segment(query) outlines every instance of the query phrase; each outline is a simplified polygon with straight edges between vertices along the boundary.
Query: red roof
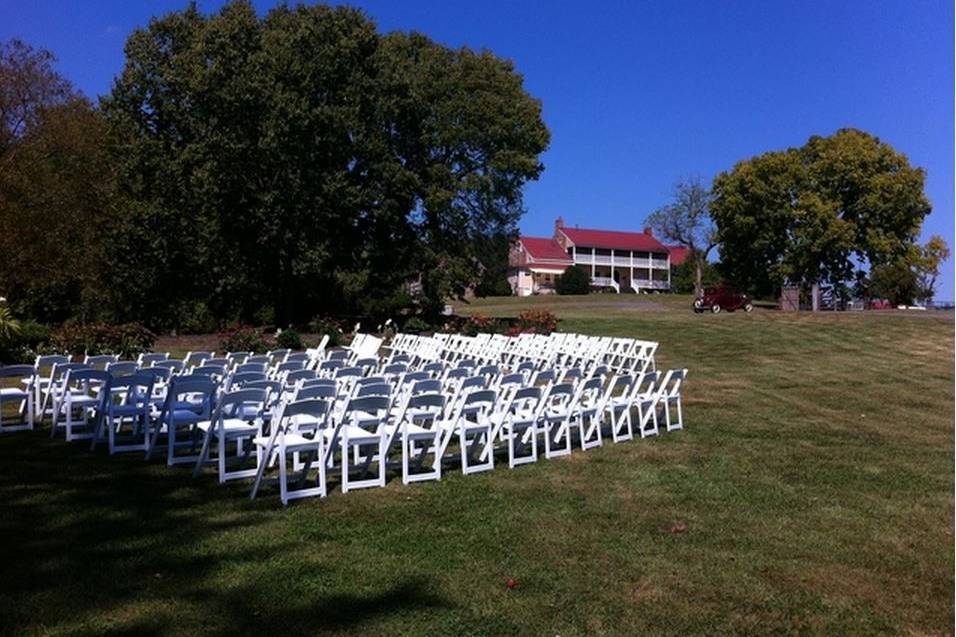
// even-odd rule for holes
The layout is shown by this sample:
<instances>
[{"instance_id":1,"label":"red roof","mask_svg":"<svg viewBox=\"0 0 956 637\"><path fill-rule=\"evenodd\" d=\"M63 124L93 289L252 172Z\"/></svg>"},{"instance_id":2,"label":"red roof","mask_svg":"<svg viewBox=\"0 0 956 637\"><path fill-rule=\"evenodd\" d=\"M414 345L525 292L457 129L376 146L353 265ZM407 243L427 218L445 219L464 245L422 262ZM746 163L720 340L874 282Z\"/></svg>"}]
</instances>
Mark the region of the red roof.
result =
<instances>
[{"instance_id":1,"label":"red roof","mask_svg":"<svg viewBox=\"0 0 956 637\"><path fill-rule=\"evenodd\" d=\"M634 232L611 231L566 227L559 228L575 245L580 246L608 249L659 252L667 252L667 248L650 234Z\"/></svg>"},{"instance_id":2,"label":"red roof","mask_svg":"<svg viewBox=\"0 0 956 637\"><path fill-rule=\"evenodd\" d=\"M670 254L670 261L672 266L676 266L685 262L690 252L689 248L684 246L666 246Z\"/></svg>"},{"instance_id":3,"label":"red roof","mask_svg":"<svg viewBox=\"0 0 956 637\"><path fill-rule=\"evenodd\" d=\"M560 245L551 238L545 238L522 236L518 239L524 247L530 257L535 260L542 260L561 261L570 264L572 260Z\"/></svg>"}]
</instances>

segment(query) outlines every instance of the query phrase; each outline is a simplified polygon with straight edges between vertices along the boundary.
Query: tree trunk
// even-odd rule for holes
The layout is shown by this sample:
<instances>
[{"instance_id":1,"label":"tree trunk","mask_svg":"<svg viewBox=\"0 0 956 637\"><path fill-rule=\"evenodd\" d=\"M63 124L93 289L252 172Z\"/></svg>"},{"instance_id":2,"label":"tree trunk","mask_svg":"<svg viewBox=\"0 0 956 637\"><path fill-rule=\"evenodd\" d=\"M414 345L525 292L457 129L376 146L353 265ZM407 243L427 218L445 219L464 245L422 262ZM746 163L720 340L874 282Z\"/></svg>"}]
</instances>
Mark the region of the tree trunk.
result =
<instances>
[{"instance_id":1,"label":"tree trunk","mask_svg":"<svg viewBox=\"0 0 956 637\"><path fill-rule=\"evenodd\" d=\"M703 264L703 260L707 257L695 255L694 254L695 264L695 297L700 298L703 294L702 280Z\"/></svg>"}]
</instances>

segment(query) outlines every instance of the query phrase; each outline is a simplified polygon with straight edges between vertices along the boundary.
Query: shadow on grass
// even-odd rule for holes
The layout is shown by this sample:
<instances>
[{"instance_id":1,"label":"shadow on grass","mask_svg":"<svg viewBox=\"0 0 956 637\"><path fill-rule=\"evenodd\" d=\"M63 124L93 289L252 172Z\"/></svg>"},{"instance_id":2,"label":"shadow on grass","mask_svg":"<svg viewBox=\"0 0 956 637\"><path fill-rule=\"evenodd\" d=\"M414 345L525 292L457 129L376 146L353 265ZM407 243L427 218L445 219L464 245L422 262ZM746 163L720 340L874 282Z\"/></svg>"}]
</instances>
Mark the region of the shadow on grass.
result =
<instances>
[{"instance_id":1,"label":"shadow on grass","mask_svg":"<svg viewBox=\"0 0 956 637\"><path fill-rule=\"evenodd\" d=\"M84 444L68 445L41 432L0 436L0 634L85 634L150 635L193 633L230 635L273 632L279 628L298 632L354 627L389 614L448 606L446 600L428 591L420 579L408 579L369 594L330 593L321 580L330 581L325 565L303 567L295 558L304 550L319 551L320 547L284 539L289 513L274 501L249 503L247 482L223 486L210 479L192 480L189 471L143 461L140 454L109 457L103 452L91 453Z\"/></svg>"}]
</instances>

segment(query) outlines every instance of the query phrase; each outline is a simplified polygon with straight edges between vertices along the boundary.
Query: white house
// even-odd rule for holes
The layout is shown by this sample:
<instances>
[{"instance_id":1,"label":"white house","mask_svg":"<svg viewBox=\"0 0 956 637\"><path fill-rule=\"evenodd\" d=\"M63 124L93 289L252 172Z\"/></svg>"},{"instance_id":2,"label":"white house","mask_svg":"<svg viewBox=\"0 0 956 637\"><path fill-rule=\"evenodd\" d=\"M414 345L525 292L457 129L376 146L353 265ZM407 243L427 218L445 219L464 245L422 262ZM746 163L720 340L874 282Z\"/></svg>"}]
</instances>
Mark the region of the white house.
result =
<instances>
[{"instance_id":1,"label":"white house","mask_svg":"<svg viewBox=\"0 0 956 637\"><path fill-rule=\"evenodd\" d=\"M668 290L670 286L671 248L659 242L647 228L644 232L607 231L565 226L560 216L555 222L554 236L550 238L520 236L512 247L509 260L510 270L509 280L514 293L520 296L553 293L556 278L570 265L577 264L590 272L592 286L638 292L654 290Z\"/></svg>"}]
</instances>

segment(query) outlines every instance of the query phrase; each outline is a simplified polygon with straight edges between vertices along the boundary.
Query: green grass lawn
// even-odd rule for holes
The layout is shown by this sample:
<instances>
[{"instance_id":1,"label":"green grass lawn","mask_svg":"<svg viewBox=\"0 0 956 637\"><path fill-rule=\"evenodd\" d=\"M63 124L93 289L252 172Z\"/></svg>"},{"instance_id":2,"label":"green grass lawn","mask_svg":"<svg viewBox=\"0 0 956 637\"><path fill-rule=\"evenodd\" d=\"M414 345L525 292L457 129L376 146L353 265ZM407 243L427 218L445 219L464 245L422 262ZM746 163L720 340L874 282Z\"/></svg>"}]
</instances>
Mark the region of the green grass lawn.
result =
<instances>
[{"instance_id":1,"label":"green grass lawn","mask_svg":"<svg viewBox=\"0 0 956 637\"><path fill-rule=\"evenodd\" d=\"M211 474L194 481L188 469L144 463L140 455L109 457L37 432L0 437L0 626L7 634L74 635L402 634L539 635L860 633L951 634L953 623L954 334L952 313L785 314L773 311L694 316L687 297L598 295L582 298L488 299L459 310L509 316L529 306L553 309L562 319L561 330L659 340L658 365L690 368L685 390L685 430L522 467L465 477L451 472L443 481L357 492L281 507L274 491L251 503L246 482L219 487Z\"/></svg>"}]
</instances>

